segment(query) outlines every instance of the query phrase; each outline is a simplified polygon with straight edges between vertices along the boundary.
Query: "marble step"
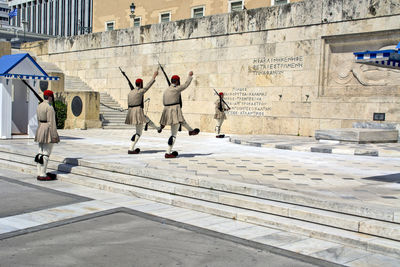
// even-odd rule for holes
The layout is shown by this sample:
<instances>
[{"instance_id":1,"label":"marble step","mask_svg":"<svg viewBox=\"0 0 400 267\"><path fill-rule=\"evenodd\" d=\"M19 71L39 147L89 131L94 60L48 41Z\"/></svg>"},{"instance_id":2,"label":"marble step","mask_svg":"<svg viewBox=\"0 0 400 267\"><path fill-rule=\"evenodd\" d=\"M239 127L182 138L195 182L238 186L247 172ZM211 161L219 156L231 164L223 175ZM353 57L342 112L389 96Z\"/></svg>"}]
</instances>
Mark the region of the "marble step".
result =
<instances>
[{"instance_id":1,"label":"marble step","mask_svg":"<svg viewBox=\"0 0 400 267\"><path fill-rule=\"evenodd\" d=\"M143 168L139 168L131 166L122 166L83 160L71 161L67 159L65 162L72 165L79 165L85 167L94 168L115 173L125 174L143 177L180 184L193 186L205 189L209 189L268 200L281 202L340 213L384 221L391 223L400 223L400 208L396 207L377 205L349 200L343 201L326 197L321 197L307 193L295 192L290 192L276 188L269 188L264 186L254 185L232 181L215 177L201 176L185 171L181 171L177 170L172 173L168 170L153 168L155 167ZM24 151L20 151L16 149L0 147L0 151L7 152L2 156L9 157L15 157L15 155L24 155ZM64 158L54 154L51 159L60 162L64 162ZM120 128L130 129L130 125L125 125ZM11 152L15 154L7 155Z\"/></svg>"},{"instance_id":2,"label":"marble step","mask_svg":"<svg viewBox=\"0 0 400 267\"><path fill-rule=\"evenodd\" d=\"M110 125L105 125L104 124L103 129L132 129L132 126L128 125L123 124L125 125L120 124L122 125L114 125L108 126Z\"/></svg>"},{"instance_id":3,"label":"marble step","mask_svg":"<svg viewBox=\"0 0 400 267\"><path fill-rule=\"evenodd\" d=\"M210 202L225 205L230 207L241 208L253 211L306 221L371 235L375 235L396 240L400 240L400 224L390 223L349 215L291 204L251 197L208 189L206 189L164 181L129 175L100 170L91 168L67 164L60 164L56 162L51 162L59 171L93 178L146 189ZM18 156L18 162L29 165L32 164L32 158L24 156ZM4 159L17 157L7 157L4 153L0 153L0 157Z\"/></svg>"},{"instance_id":4,"label":"marble step","mask_svg":"<svg viewBox=\"0 0 400 267\"><path fill-rule=\"evenodd\" d=\"M106 118L104 122L103 120L103 127L107 127L106 126L110 127L121 126L125 126L125 124L124 122L121 122L107 121ZM132 126L129 127L132 128ZM130 126L128 125L127 125L126 126Z\"/></svg>"},{"instance_id":5,"label":"marble step","mask_svg":"<svg viewBox=\"0 0 400 267\"><path fill-rule=\"evenodd\" d=\"M365 143L386 143L397 142L398 138L398 131L393 129L380 129L358 128L341 128L337 129L315 130L315 138L318 140L330 140L346 142Z\"/></svg>"},{"instance_id":6,"label":"marble step","mask_svg":"<svg viewBox=\"0 0 400 267\"><path fill-rule=\"evenodd\" d=\"M109 171L94 170L90 168L83 167L65 164L59 166L58 170L64 172L71 170L75 174L87 176L113 182L120 183L176 195L226 205L232 207L236 207L296 219L344 229L356 232L379 236L394 239L400 241L400 224L384 222L351 215L344 214L296 205L235 194L185 185L134 176L123 174L110 173Z\"/></svg>"},{"instance_id":7,"label":"marble step","mask_svg":"<svg viewBox=\"0 0 400 267\"><path fill-rule=\"evenodd\" d=\"M340 243L372 252L381 253L399 258L400 252L400 247L399 242L369 235L362 234L303 221L249 210L185 197L175 195L122 184L69 173L58 173L59 180L108 191L146 199L179 207L193 210L249 223L287 231L304 235L314 238ZM0 159L0 166L2 167L35 175L36 170L33 165L30 168L25 164L8 161ZM51 162L50 168L57 166L55 162Z\"/></svg>"},{"instance_id":8,"label":"marble step","mask_svg":"<svg viewBox=\"0 0 400 267\"><path fill-rule=\"evenodd\" d=\"M111 123L111 125L121 124L125 124L125 117L122 118L118 118L108 119L110 118L106 119L108 118L103 119L103 125L110 125L106 123Z\"/></svg>"},{"instance_id":9,"label":"marble step","mask_svg":"<svg viewBox=\"0 0 400 267\"><path fill-rule=\"evenodd\" d=\"M100 113L102 113L104 115L115 116L122 115L126 115L127 113L127 111L122 111L122 112L118 110L110 109L100 109Z\"/></svg>"},{"instance_id":10,"label":"marble step","mask_svg":"<svg viewBox=\"0 0 400 267\"><path fill-rule=\"evenodd\" d=\"M233 181L219 177L211 177L199 175L182 170L176 170L172 173L168 170L153 167L143 168L136 168L132 166L118 166L105 163L93 162L80 159L75 162L68 161L65 163L95 168L116 173L129 174L154 179L194 186L226 192L260 198L268 200L290 203L314 208L374 219L390 222L400 222L400 207L384 206L350 200L340 200L336 198L323 197L316 195L311 195L307 192L289 192L281 189L249 184ZM20 155L24 155L25 151L9 148L0 147L0 151ZM61 162L65 161L63 157L53 154L51 159ZM132 128L128 125L120 126L125 129Z\"/></svg>"},{"instance_id":11,"label":"marble step","mask_svg":"<svg viewBox=\"0 0 400 267\"><path fill-rule=\"evenodd\" d=\"M126 116L126 112L120 112L118 113L104 113L104 114L102 112L103 116L105 114L106 114L107 115L103 117L116 118L124 118L125 120Z\"/></svg>"}]
</instances>

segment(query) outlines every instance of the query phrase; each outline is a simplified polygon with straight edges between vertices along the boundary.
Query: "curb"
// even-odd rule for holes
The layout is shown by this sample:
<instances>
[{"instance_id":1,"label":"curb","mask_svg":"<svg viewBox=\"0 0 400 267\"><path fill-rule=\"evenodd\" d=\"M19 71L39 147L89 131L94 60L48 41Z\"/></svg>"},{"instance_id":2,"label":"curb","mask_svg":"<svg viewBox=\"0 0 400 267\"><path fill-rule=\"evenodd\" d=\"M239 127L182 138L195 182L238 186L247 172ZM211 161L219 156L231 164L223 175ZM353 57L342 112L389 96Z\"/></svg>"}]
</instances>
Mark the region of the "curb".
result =
<instances>
[{"instance_id":1,"label":"curb","mask_svg":"<svg viewBox=\"0 0 400 267\"><path fill-rule=\"evenodd\" d=\"M248 141L233 137L229 137L229 142L236 144L258 147L271 148L273 149L288 150L306 152L311 152L333 154L347 155L362 156L385 157L400 157L400 152L393 152L381 150L371 149L362 149L358 148L354 149L348 148L339 148L332 145L326 145L322 144L318 145L313 144L295 145L282 143L278 144L272 144L263 142L255 141Z\"/></svg>"}]
</instances>

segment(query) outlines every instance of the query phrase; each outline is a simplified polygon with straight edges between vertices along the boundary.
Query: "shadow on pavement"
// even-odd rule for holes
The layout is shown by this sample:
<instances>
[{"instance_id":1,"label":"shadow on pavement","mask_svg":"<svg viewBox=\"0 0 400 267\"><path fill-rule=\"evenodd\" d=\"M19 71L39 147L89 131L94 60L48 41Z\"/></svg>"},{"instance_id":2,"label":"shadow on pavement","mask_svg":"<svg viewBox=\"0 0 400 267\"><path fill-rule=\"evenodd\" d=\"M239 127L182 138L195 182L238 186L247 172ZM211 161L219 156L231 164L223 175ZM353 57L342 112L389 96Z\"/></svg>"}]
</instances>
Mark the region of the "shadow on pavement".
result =
<instances>
[{"instance_id":1,"label":"shadow on pavement","mask_svg":"<svg viewBox=\"0 0 400 267\"><path fill-rule=\"evenodd\" d=\"M198 153L195 153L191 154L179 154L179 156L177 157L187 158L201 156L208 156L214 154L212 153L208 153L204 154Z\"/></svg>"},{"instance_id":2,"label":"shadow on pavement","mask_svg":"<svg viewBox=\"0 0 400 267\"><path fill-rule=\"evenodd\" d=\"M366 180L370 180L384 182L400 183L400 173L395 173L397 174L391 174L387 175L377 176L362 178Z\"/></svg>"},{"instance_id":3,"label":"shadow on pavement","mask_svg":"<svg viewBox=\"0 0 400 267\"><path fill-rule=\"evenodd\" d=\"M82 159L80 158L65 158L63 162L64 163L59 164L57 170L61 172L63 172L70 173L72 168L78 166L79 164L79 159Z\"/></svg>"},{"instance_id":4,"label":"shadow on pavement","mask_svg":"<svg viewBox=\"0 0 400 267\"><path fill-rule=\"evenodd\" d=\"M60 140L81 140L85 138L76 137L64 136L60 136Z\"/></svg>"},{"instance_id":5,"label":"shadow on pavement","mask_svg":"<svg viewBox=\"0 0 400 267\"><path fill-rule=\"evenodd\" d=\"M150 154L163 152L166 150L147 150L143 151L140 151L140 154Z\"/></svg>"}]
</instances>

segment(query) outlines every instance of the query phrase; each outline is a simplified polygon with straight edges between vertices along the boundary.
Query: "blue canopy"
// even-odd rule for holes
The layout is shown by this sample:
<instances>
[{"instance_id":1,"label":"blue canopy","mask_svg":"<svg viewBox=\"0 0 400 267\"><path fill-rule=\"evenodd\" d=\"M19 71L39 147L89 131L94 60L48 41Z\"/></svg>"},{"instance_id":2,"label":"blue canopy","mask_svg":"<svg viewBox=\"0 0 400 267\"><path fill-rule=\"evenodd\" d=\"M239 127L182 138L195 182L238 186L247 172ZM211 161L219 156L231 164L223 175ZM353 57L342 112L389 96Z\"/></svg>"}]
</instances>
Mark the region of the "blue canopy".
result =
<instances>
[{"instance_id":1,"label":"blue canopy","mask_svg":"<svg viewBox=\"0 0 400 267\"><path fill-rule=\"evenodd\" d=\"M356 62L359 63L378 66L381 67L391 68L396 69L400 69L400 42L395 49L389 50L368 51L362 52L356 52L354 53Z\"/></svg>"},{"instance_id":2,"label":"blue canopy","mask_svg":"<svg viewBox=\"0 0 400 267\"><path fill-rule=\"evenodd\" d=\"M19 78L23 79L46 80L59 80L59 77L49 76L39 65L28 53L21 53L23 54L7 55L0 58L0 77L2 76L6 78Z\"/></svg>"}]
</instances>

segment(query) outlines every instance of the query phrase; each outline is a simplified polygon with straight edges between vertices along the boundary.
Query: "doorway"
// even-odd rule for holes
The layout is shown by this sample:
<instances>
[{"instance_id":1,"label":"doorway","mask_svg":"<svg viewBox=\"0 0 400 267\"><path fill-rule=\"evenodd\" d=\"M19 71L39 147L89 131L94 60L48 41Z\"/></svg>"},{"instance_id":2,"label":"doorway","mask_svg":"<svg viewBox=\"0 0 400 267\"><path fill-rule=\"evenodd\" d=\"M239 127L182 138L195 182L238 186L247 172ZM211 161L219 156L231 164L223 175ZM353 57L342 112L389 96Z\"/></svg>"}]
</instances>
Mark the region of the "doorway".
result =
<instances>
[{"instance_id":1,"label":"doorway","mask_svg":"<svg viewBox=\"0 0 400 267\"><path fill-rule=\"evenodd\" d=\"M29 120L28 116L29 108L29 91L26 85L22 81L18 80L13 80L12 91L12 135L28 135L28 128Z\"/></svg>"}]
</instances>

